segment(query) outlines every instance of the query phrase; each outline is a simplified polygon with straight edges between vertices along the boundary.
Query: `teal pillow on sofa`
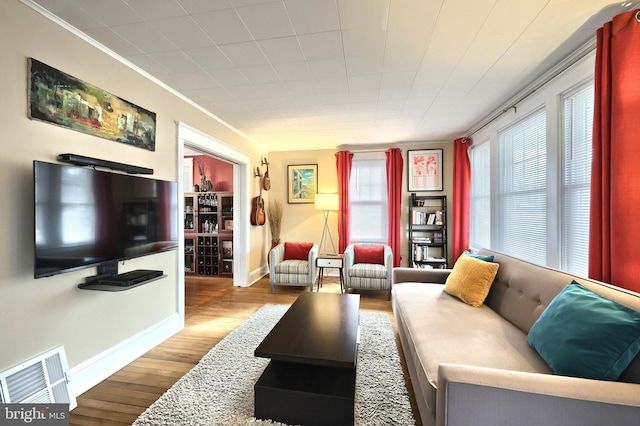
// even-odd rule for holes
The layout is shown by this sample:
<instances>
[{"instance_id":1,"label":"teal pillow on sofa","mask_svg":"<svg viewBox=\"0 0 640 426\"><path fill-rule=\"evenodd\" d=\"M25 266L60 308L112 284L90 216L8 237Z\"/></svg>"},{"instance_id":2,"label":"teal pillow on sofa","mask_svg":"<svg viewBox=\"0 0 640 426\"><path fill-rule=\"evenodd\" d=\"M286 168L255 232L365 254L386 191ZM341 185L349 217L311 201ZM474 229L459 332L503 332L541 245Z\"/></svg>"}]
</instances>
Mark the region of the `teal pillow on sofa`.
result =
<instances>
[{"instance_id":1,"label":"teal pillow on sofa","mask_svg":"<svg viewBox=\"0 0 640 426\"><path fill-rule=\"evenodd\" d=\"M556 374L562 375L605 380L616 380L640 351L640 313L632 309L597 294L572 280L551 302L532 327L528 336L528 342L541 356Z\"/></svg>"},{"instance_id":2,"label":"teal pillow on sofa","mask_svg":"<svg viewBox=\"0 0 640 426\"><path fill-rule=\"evenodd\" d=\"M482 255L470 252L471 251L465 250L463 254L474 258L482 260L488 262L494 262L494 256L492 255Z\"/></svg>"}]
</instances>

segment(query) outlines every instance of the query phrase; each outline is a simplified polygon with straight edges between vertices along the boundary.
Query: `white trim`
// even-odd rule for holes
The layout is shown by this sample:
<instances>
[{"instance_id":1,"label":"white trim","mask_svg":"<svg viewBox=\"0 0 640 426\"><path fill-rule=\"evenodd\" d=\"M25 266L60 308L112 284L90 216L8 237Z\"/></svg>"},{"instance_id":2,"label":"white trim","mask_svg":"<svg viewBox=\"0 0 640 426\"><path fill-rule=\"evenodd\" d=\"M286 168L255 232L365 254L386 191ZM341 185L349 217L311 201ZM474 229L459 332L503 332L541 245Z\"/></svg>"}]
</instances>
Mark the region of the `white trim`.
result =
<instances>
[{"instance_id":1,"label":"white trim","mask_svg":"<svg viewBox=\"0 0 640 426\"><path fill-rule=\"evenodd\" d=\"M240 218L249 217L249 196L250 190L249 186L250 180L249 172L250 158L247 154L182 122L177 122L178 130L178 175L182 175L184 152L184 147L187 146L201 152L221 158L233 163L234 182L233 187L234 196L233 201L234 217ZM248 263L250 256L250 243L249 239L250 229L248 220L234 220L233 242L234 258L233 267L233 285L244 287L249 286L251 282L249 278ZM179 245L180 254L184 249L184 218L183 207L184 199L180 191L180 200ZM179 298L179 309L184 309L184 277L181 273L180 284L182 294ZM184 271L184 258L180 255L181 261L181 271Z\"/></svg>"},{"instance_id":2,"label":"white trim","mask_svg":"<svg viewBox=\"0 0 640 426\"><path fill-rule=\"evenodd\" d=\"M122 341L103 352L79 364L70 370L71 393L76 397L104 380L184 328L184 315L174 314L164 320Z\"/></svg>"}]
</instances>

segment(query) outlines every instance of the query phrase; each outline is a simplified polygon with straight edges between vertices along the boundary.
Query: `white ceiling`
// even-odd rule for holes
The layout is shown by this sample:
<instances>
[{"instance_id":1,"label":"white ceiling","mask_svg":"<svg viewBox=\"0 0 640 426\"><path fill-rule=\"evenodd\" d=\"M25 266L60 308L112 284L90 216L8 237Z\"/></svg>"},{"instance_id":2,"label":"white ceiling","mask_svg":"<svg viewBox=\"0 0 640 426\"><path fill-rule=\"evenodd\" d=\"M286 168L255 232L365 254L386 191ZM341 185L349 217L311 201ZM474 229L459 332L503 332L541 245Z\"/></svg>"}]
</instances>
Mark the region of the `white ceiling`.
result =
<instances>
[{"instance_id":1,"label":"white ceiling","mask_svg":"<svg viewBox=\"0 0 640 426\"><path fill-rule=\"evenodd\" d=\"M596 29L617 14L638 6L639 1L615 2L608 0L108 0L21 0L28 4L37 4L196 103L270 151L331 148L364 144L451 140L465 135L472 127L578 47L593 38Z\"/></svg>"}]
</instances>

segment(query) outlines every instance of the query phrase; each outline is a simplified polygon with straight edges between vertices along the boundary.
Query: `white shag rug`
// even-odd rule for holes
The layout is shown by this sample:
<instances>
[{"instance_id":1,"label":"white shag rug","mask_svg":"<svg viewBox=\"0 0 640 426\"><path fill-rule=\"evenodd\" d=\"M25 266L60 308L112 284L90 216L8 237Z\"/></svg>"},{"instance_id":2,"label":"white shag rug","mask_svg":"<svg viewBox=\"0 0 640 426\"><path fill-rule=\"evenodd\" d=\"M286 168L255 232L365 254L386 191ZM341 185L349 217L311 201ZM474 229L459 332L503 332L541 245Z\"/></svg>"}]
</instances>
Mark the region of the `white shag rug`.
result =
<instances>
[{"instance_id":1,"label":"white shag rug","mask_svg":"<svg viewBox=\"0 0 640 426\"><path fill-rule=\"evenodd\" d=\"M243 324L222 340L205 355L196 366L171 387L134 422L135 426L223 425L227 426L262 425L283 425L276 422L254 419L254 385L268 363L269 359L254 357L254 350L288 309L287 305L266 305L255 313ZM392 325L386 313L360 311L361 337L357 363L355 406L355 425L415 425L403 376Z\"/></svg>"}]
</instances>

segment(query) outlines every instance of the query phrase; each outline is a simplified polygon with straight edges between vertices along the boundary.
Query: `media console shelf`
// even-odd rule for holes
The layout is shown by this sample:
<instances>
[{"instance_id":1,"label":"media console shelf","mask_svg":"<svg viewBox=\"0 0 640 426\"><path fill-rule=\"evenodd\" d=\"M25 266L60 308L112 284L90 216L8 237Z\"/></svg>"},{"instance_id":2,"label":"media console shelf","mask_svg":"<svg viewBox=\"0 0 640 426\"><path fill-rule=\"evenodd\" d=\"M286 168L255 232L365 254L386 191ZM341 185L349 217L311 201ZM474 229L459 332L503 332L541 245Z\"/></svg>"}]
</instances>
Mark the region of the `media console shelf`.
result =
<instances>
[{"instance_id":1,"label":"media console shelf","mask_svg":"<svg viewBox=\"0 0 640 426\"><path fill-rule=\"evenodd\" d=\"M139 270L135 270L111 277L94 279L77 285L79 289L115 292L128 290L166 277L168 276L161 271ZM126 277L129 273L137 277L132 284L124 284L125 281L119 281L124 283L122 284L118 284L119 277Z\"/></svg>"}]
</instances>

